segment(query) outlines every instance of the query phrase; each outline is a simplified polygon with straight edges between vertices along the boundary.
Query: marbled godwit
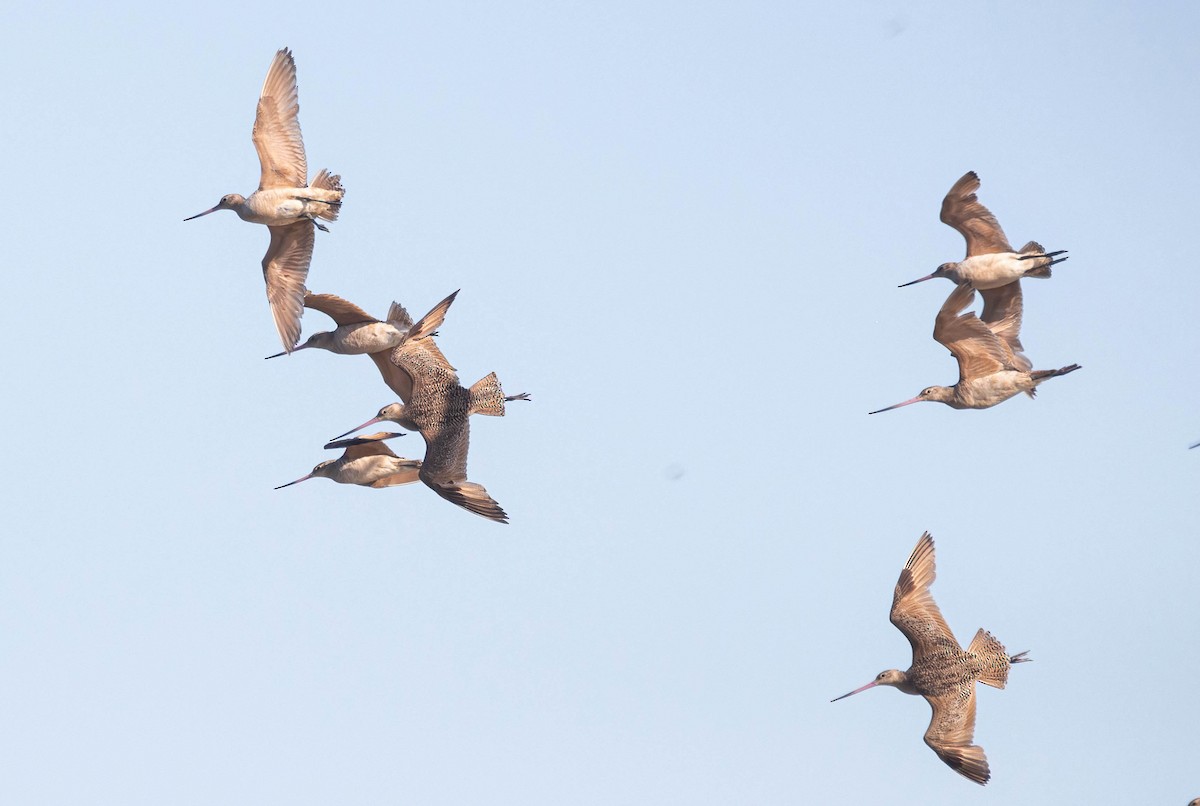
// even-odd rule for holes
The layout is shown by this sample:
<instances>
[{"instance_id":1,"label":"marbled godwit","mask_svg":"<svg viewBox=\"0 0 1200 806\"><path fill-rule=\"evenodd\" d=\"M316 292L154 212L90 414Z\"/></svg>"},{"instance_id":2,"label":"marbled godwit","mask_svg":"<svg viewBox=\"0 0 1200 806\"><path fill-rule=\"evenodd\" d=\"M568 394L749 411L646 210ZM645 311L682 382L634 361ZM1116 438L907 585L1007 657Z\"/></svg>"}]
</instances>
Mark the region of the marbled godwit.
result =
<instances>
[{"instance_id":1,"label":"marbled godwit","mask_svg":"<svg viewBox=\"0 0 1200 806\"><path fill-rule=\"evenodd\" d=\"M985 302L982 320L972 312L959 315L974 299L974 288L969 284L958 285L949 296L936 317L933 337L953 354L959 365L960 379L953 387L933 386L923 389L917 397L870 413L874 414L923 401L941 402L957 409L971 408L980 409L991 407L1021 392L1034 398L1036 386L1050 378L1070 373L1081 367L1075 364L1055 370L1032 371L1019 339L1022 299L1019 281L982 292Z\"/></svg>"},{"instance_id":2,"label":"marbled godwit","mask_svg":"<svg viewBox=\"0 0 1200 806\"><path fill-rule=\"evenodd\" d=\"M382 441L405 435L399 433L381 432L339 443L329 443L325 448L346 448L340 459L321 462L306 476L275 488L280 489L313 478L331 478L334 482L380 488L412 483L418 480L418 474L422 463L418 460L401 458L392 452Z\"/></svg>"},{"instance_id":3,"label":"marbled godwit","mask_svg":"<svg viewBox=\"0 0 1200 806\"><path fill-rule=\"evenodd\" d=\"M289 352L299 339L305 283L313 251L313 226L328 231L317 219L336 220L344 193L339 177L321 169L310 185L307 179L307 164L298 118L298 94L294 61L289 50L285 48L277 52L266 77L259 99L252 138L261 163L260 187L248 199L236 194L227 194L212 208L184 220L190 220L224 209L233 210L242 220L268 225L272 239L262 263L269 302L284 347Z\"/></svg>"},{"instance_id":4,"label":"marbled godwit","mask_svg":"<svg viewBox=\"0 0 1200 806\"><path fill-rule=\"evenodd\" d=\"M323 349L337 354L352 355L383 353L397 346L413 323L405 309L393 301L386 320L378 320L353 303L331 294L314 294L308 291L304 296L304 307L324 312L339 326L334 330L315 333L308 338L305 343L294 348L291 352L311 348ZM266 357L270 359L289 354L285 351Z\"/></svg>"},{"instance_id":5,"label":"marbled godwit","mask_svg":"<svg viewBox=\"0 0 1200 806\"><path fill-rule=\"evenodd\" d=\"M377 366L386 384L406 402L412 394L412 382L410 376L390 361L390 350L399 345L414 326L411 317L400 303L392 302L386 321L378 320L356 305L334 295L305 293L303 306L326 313L338 326L336 330L315 333L296 350L314 347L341 354L367 354ZM424 320L420 325L420 332L428 334L412 341L414 346L433 351L439 350L432 338L450 303L444 301L445 308L440 306L430 313L436 320L429 328ZM283 356L287 352L273 355L267 359Z\"/></svg>"},{"instance_id":6,"label":"marbled godwit","mask_svg":"<svg viewBox=\"0 0 1200 806\"><path fill-rule=\"evenodd\" d=\"M419 478L442 497L474 513L499 522L508 523L506 512L489 495L483 486L467 480L466 468L469 443L469 416L475 413L503 417L506 402L530 399L527 394L505 396L495 373L491 373L467 389L462 386L454 370L439 350L427 348L428 335L439 326L456 295L457 290L410 329L403 343L391 351L390 361L411 380L410 396L402 402L385 406L376 417L351 430L347 434L384 420L394 422L407 429L420 432L426 443L426 453Z\"/></svg>"},{"instance_id":7,"label":"marbled godwit","mask_svg":"<svg viewBox=\"0 0 1200 806\"><path fill-rule=\"evenodd\" d=\"M966 240L967 252L964 261L941 264L932 274L899 286L903 287L938 277L946 277L957 283L969 282L980 290L998 287L1023 277L1050 278L1051 266L1065 260L1065 250L1048 253L1037 242L1030 242L1018 253L1012 248L994 215L977 200L976 192L981 183L975 172L970 171L957 181L943 200L940 220L960 232Z\"/></svg>"},{"instance_id":8,"label":"marbled godwit","mask_svg":"<svg viewBox=\"0 0 1200 806\"><path fill-rule=\"evenodd\" d=\"M1029 661L1024 651L1010 657L1001 643L983 629L978 630L969 647L964 651L947 625L928 589L935 579L934 543L928 531L922 535L898 578L889 619L908 639L912 647L912 663L907 671L889 670L882 672L870 683L833 700L837 701L878 685L893 686L906 694L921 694L932 707L932 719L924 737L925 742L951 768L981 785L988 781L990 773L983 749L972 743L976 712L974 683L978 681L997 688L1004 689L1011 664Z\"/></svg>"}]
</instances>

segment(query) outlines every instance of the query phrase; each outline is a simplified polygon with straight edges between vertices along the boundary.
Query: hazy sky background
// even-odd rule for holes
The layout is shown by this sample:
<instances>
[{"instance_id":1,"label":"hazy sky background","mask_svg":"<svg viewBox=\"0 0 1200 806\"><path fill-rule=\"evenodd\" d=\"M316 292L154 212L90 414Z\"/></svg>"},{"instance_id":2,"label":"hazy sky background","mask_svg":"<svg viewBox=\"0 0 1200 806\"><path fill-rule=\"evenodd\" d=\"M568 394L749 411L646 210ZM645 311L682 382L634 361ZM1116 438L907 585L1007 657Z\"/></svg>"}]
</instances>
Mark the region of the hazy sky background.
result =
<instances>
[{"instance_id":1,"label":"hazy sky background","mask_svg":"<svg viewBox=\"0 0 1200 806\"><path fill-rule=\"evenodd\" d=\"M0 405L9 433L0 569L0 801L6 804L514 804L1183 804L1200 794L1200 555L1199 441L1196 213L1200 7L1190 3L267 3L119 4L24 4L4 12L0 127L5 157L6 390ZM474 419L470 472L511 514L505 527L451 506L421 485L374 491L318 480L274 492L328 457L321 444L394 400L368 359L311 352L264 363L279 347L258 268L269 234L226 213L183 223L227 193L253 191L260 171L250 137L257 95L275 50L294 49L309 167L339 172L348 191L341 219L318 239L308 285L383 315L393 298L417 315L461 287L438 341L467 384L495 369L509 393L532 392L503 419ZM961 236L937 220L942 195L969 169L1011 240L1071 251L1050 280L1026 282L1024 344L1037 369L1081 363L1083 370L983 413L920 405L870 417L865 413L958 378L954 361L929 335L950 282L895 288L964 253ZM924 529L938 542L937 602L964 644L981 625L1037 662L1016 668L1005 692L980 687L977 734L994 772L985 790L954 774L922 743L929 707L889 689L828 701L911 659L907 641L886 619L897 574ZM400 455L421 456L419 435L393 441ZM305 334L330 325L310 312Z\"/></svg>"}]
</instances>

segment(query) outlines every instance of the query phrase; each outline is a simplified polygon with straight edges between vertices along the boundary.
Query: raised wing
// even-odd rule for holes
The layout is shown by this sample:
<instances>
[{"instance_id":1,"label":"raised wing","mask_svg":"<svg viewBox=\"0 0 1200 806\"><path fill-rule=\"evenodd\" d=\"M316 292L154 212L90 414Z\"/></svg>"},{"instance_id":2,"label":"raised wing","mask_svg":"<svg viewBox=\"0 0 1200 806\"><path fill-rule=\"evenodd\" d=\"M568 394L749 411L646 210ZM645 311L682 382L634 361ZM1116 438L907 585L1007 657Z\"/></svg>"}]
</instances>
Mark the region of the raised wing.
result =
<instances>
[{"instance_id":1,"label":"raised wing","mask_svg":"<svg viewBox=\"0 0 1200 806\"><path fill-rule=\"evenodd\" d=\"M895 589L889 620L909 639L913 652L913 666L925 657L951 650L955 653L961 651L959 646L930 593L929 588L936 577L933 540L927 531L921 537L901 573Z\"/></svg>"},{"instance_id":2,"label":"raised wing","mask_svg":"<svg viewBox=\"0 0 1200 806\"><path fill-rule=\"evenodd\" d=\"M375 455L382 455L400 458L382 441L393 438L404 436L406 434L395 432L378 432L374 434L330 442L325 445L325 449L345 448L343 456L347 461Z\"/></svg>"},{"instance_id":3,"label":"raised wing","mask_svg":"<svg viewBox=\"0 0 1200 806\"><path fill-rule=\"evenodd\" d=\"M299 340L301 329L301 319L306 291L305 282L311 261L314 243L314 227L311 221L304 220L282 227L269 227L271 241L262 263L267 295L278 331L286 351L291 352Z\"/></svg>"},{"instance_id":4,"label":"raised wing","mask_svg":"<svg viewBox=\"0 0 1200 806\"><path fill-rule=\"evenodd\" d=\"M301 188L308 186L306 159L298 117L298 93L294 60L289 49L285 48L277 52L270 67L260 95L252 138L261 163L261 174L259 190L284 187Z\"/></svg>"},{"instance_id":5,"label":"raised wing","mask_svg":"<svg viewBox=\"0 0 1200 806\"><path fill-rule=\"evenodd\" d=\"M981 320L1001 341L1005 349L1007 363L1020 370L1027 371L1032 370L1032 364L1024 354L1019 335L1022 319L1023 302L1020 279L1004 286L980 291L983 301Z\"/></svg>"},{"instance_id":6,"label":"raised wing","mask_svg":"<svg viewBox=\"0 0 1200 806\"><path fill-rule=\"evenodd\" d=\"M957 689L950 690L937 697L925 696L933 711L931 722L924 736L925 742L946 764L963 776L982 785L990 779L990 771L983 748L973 744L976 710L974 683L969 682Z\"/></svg>"},{"instance_id":7,"label":"raised wing","mask_svg":"<svg viewBox=\"0 0 1200 806\"><path fill-rule=\"evenodd\" d=\"M955 287L941 308L935 320L933 337L953 354L959 365L960 381L974 379L1012 368L1009 363L1009 351L998 336L972 312L960 315L961 311L972 303L975 289L969 284L965 283Z\"/></svg>"},{"instance_id":8,"label":"raised wing","mask_svg":"<svg viewBox=\"0 0 1200 806\"><path fill-rule=\"evenodd\" d=\"M339 326L376 322L377 320L358 306L344 299L332 294L314 294L310 292L305 295L304 300L305 307L325 313Z\"/></svg>"},{"instance_id":9,"label":"raised wing","mask_svg":"<svg viewBox=\"0 0 1200 806\"><path fill-rule=\"evenodd\" d=\"M977 255L1014 251L994 215L978 201L975 191L980 187L980 181L975 171L969 171L955 183L943 200L940 219L944 223L951 226L963 235L967 244L967 259Z\"/></svg>"},{"instance_id":10,"label":"raised wing","mask_svg":"<svg viewBox=\"0 0 1200 806\"><path fill-rule=\"evenodd\" d=\"M407 335L407 340L417 340L433 334L442 324L449 308L460 291L457 290L436 305L424 316L411 327Z\"/></svg>"}]
</instances>

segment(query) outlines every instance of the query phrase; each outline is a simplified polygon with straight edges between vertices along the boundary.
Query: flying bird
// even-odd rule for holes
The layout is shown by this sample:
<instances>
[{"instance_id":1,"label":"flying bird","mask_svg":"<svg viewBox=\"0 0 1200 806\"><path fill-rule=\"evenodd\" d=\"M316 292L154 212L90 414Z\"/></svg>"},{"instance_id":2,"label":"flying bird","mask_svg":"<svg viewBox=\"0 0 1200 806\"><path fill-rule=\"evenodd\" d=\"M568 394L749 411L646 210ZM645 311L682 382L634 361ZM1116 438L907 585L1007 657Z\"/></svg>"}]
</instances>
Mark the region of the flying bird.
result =
<instances>
[{"instance_id":1,"label":"flying bird","mask_svg":"<svg viewBox=\"0 0 1200 806\"><path fill-rule=\"evenodd\" d=\"M410 393L402 402L385 406L376 417L351 430L347 434L385 420L393 422L408 430L421 432L426 444L426 454L420 470L420 479L440 496L478 515L498 522L507 523L509 517L483 486L467 480L467 459L469 444L469 417L473 414L504 416L506 402L529 399L528 394L505 396L495 373L491 373L467 389L462 386L455 371L439 350L429 349L424 342L431 341L431 333L439 327L456 295L457 290L409 329L403 342L392 350L389 360L411 383Z\"/></svg>"},{"instance_id":2,"label":"flying bird","mask_svg":"<svg viewBox=\"0 0 1200 806\"><path fill-rule=\"evenodd\" d=\"M914 398L870 413L878 413L920 402L930 401L941 402L956 409L982 409L992 407L1023 391L1033 398L1039 384L1051 378L1070 373L1081 367L1076 364L1054 370L1034 370L1025 355L1019 337L1022 312L1022 296L1019 282L983 291L984 307L981 319L974 312L960 313L973 302L975 290L969 282L956 286L936 316L933 338L948 349L958 362L960 377L954 387L934 386L925 388Z\"/></svg>"},{"instance_id":3,"label":"flying bird","mask_svg":"<svg viewBox=\"0 0 1200 806\"><path fill-rule=\"evenodd\" d=\"M333 294L314 294L310 292L304 296L304 306L327 314L338 326L335 330L315 333L293 351L310 348L317 348L340 354L367 354L379 369L384 381L402 400L407 401L412 395L412 378L390 360L391 350L400 344L414 328L414 323L405 308L396 302L392 302L386 320L378 320L356 305ZM441 354L433 338L449 304L445 302L445 309L440 304L419 326L421 335L410 342L410 349L420 349ZM268 359L280 357L288 353L282 352L267 357Z\"/></svg>"},{"instance_id":4,"label":"flying bird","mask_svg":"<svg viewBox=\"0 0 1200 806\"><path fill-rule=\"evenodd\" d=\"M991 775L983 748L973 743L976 711L975 681L1000 689L1005 687L1011 664L1030 661L1026 651L1010 656L1000 642L983 629L979 629L968 648L963 650L945 621L929 590L935 578L934 543L928 531L921 537L901 573L895 589L889 620L908 638L912 648L912 663L906 671L892 669L882 672L870 683L833 700L837 701L879 685L892 686L905 693L922 695L932 707L932 718L924 737L926 744L951 768L976 783L986 784Z\"/></svg>"},{"instance_id":5,"label":"flying bird","mask_svg":"<svg viewBox=\"0 0 1200 806\"><path fill-rule=\"evenodd\" d=\"M235 193L223 196L216 206L184 220L190 220L221 210L232 210L243 220L269 226L270 243L262 264L268 299L284 349L290 353L299 339L306 280L314 245L314 226L328 232L318 219L332 221L337 219L344 192L339 177L321 169L310 185L307 179L307 163L298 117L298 94L295 65L290 49L277 51L261 90L252 137L262 167L259 189L247 198Z\"/></svg>"},{"instance_id":6,"label":"flying bird","mask_svg":"<svg viewBox=\"0 0 1200 806\"><path fill-rule=\"evenodd\" d=\"M1047 278L1051 276L1051 266L1067 259L1065 250L1048 253L1036 242L1030 241L1018 252L1013 249L994 215L978 201L976 193L981 183L975 171L969 171L955 183L943 200L940 220L958 231L966 239L967 253L963 261L944 263L929 275L901 285L903 287L939 277L946 277L957 284L970 283L981 290L1002 286L1024 277Z\"/></svg>"},{"instance_id":7,"label":"flying bird","mask_svg":"<svg viewBox=\"0 0 1200 806\"><path fill-rule=\"evenodd\" d=\"M314 478L328 478L338 483L380 488L408 484L417 481L421 464L419 460L400 458L382 442L405 434L390 432L380 432L339 443L329 443L325 448L346 448L339 459L324 461L315 466L310 473L296 480L275 488L280 489Z\"/></svg>"}]
</instances>

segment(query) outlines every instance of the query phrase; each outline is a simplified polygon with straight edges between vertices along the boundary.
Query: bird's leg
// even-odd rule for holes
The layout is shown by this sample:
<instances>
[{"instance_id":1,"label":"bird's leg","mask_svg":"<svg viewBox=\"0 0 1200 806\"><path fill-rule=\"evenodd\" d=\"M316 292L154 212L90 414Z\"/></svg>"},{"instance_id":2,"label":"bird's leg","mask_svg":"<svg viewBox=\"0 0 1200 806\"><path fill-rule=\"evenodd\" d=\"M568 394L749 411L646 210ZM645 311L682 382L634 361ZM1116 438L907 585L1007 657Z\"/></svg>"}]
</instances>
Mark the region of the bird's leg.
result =
<instances>
[{"instance_id":1,"label":"bird's leg","mask_svg":"<svg viewBox=\"0 0 1200 806\"><path fill-rule=\"evenodd\" d=\"M1068 250L1059 250L1054 252L1046 253L1031 254L1018 257L1018 260L1024 260L1037 259L1047 257L1053 257L1061 254L1065 254ZM1063 258L1060 260L1064 260L1067 258ZM1053 261L1057 263L1061 261Z\"/></svg>"},{"instance_id":2,"label":"bird's leg","mask_svg":"<svg viewBox=\"0 0 1200 806\"><path fill-rule=\"evenodd\" d=\"M323 232L329 233L330 231L328 228L314 218L310 218L316 228Z\"/></svg>"},{"instance_id":3,"label":"bird's leg","mask_svg":"<svg viewBox=\"0 0 1200 806\"><path fill-rule=\"evenodd\" d=\"M504 398L506 402L510 402L518 400L530 401L531 399L529 393L520 393L512 396L507 396Z\"/></svg>"}]
</instances>

